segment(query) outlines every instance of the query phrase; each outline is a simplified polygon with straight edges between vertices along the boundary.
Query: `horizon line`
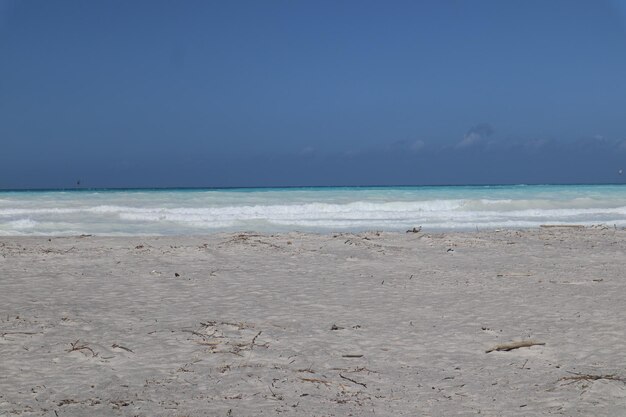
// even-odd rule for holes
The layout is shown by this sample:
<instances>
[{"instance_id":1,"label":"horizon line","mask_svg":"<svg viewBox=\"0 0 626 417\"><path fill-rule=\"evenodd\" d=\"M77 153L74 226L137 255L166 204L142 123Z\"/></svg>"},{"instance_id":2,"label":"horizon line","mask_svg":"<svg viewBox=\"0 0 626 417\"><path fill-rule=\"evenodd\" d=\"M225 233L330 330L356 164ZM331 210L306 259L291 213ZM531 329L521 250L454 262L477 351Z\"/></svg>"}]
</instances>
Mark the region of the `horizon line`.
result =
<instances>
[{"instance_id":1,"label":"horizon line","mask_svg":"<svg viewBox=\"0 0 626 417\"><path fill-rule=\"evenodd\" d=\"M215 190L239 190L258 189L262 190L273 189L312 189L335 188L416 188L439 187L499 187L522 186L579 186L626 185L626 182L608 182L604 183L501 183L497 184L491 183L448 184L378 185L286 185L258 186L165 186L161 187L157 186L125 187L83 187L61 188L53 187L43 188L39 187L27 188L0 188L0 192L78 192L101 191L156 191L179 190L204 190L208 191Z\"/></svg>"}]
</instances>

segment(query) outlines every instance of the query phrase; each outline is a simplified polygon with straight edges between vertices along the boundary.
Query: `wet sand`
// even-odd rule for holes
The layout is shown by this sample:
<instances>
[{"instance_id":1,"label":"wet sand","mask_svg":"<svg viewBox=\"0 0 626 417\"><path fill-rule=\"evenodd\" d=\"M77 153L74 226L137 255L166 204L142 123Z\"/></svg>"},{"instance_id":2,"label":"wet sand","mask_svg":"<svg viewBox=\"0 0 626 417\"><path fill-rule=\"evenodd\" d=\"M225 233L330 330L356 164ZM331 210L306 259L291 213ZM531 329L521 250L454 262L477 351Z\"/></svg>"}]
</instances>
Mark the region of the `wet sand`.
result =
<instances>
[{"instance_id":1,"label":"wet sand","mask_svg":"<svg viewBox=\"0 0 626 417\"><path fill-rule=\"evenodd\" d=\"M424 233L301 234L259 235L251 233L190 237L111 238L90 236L62 238L0 238L0 415L90 416L230 416L277 415L310 416L472 415L501 416L623 416L626 408L626 230L600 227L434 234Z\"/></svg>"}]
</instances>

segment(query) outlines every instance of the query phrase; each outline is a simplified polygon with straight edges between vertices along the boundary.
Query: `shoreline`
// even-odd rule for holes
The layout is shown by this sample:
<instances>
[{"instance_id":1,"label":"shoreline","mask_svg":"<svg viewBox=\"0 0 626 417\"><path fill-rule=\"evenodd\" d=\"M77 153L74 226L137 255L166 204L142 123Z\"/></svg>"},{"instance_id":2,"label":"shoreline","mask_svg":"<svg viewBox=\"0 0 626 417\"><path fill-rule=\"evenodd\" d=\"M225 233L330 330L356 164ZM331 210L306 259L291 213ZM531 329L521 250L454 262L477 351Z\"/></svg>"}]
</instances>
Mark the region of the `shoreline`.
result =
<instances>
[{"instance_id":1,"label":"shoreline","mask_svg":"<svg viewBox=\"0 0 626 417\"><path fill-rule=\"evenodd\" d=\"M547 223L532 227L522 227L518 228L512 227L473 228L461 228L453 230L437 229L430 230L421 226L411 227L406 230L364 229L350 230L331 230L313 231L301 230L279 231L236 230L232 231L221 231L193 234L186 233L162 234L122 234L118 235L90 233L68 234L56 234L48 235L44 234L22 235L0 235L0 240L5 239L54 239L87 238L139 239L180 238L200 238L211 239L215 237L246 234L251 235L274 237L284 235L324 236L339 235L366 235L370 234L401 235L432 235L490 233L497 233L516 232L529 233L534 231L554 229L559 230L626 230L626 226L619 226L606 223L583 224L579 223Z\"/></svg>"},{"instance_id":2,"label":"shoreline","mask_svg":"<svg viewBox=\"0 0 626 417\"><path fill-rule=\"evenodd\" d=\"M316 234L294 232L277 234L225 233L200 236L112 237L0 237L0 414L23 415L257 415L261 412L271 415L476 415L620 415L626 396L626 371L621 367L626 326L626 278L626 230L606 226L578 228L565 227L432 233L383 232ZM513 342L527 345L510 348Z\"/></svg>"}]
</instances>

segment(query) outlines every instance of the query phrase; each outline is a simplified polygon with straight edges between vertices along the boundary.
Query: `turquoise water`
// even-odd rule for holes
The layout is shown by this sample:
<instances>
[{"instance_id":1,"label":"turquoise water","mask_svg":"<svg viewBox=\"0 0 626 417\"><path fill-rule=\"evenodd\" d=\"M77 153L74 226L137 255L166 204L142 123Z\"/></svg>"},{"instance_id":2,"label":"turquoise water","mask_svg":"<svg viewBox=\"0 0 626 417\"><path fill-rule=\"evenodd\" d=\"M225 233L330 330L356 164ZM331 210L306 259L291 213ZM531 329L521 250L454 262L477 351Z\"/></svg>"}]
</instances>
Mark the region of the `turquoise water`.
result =
<instances>
[{"instance_id":1,"label":"turquoise water","mask_svg":"<svg viewBox=\"0 0 626 417\"><path fill-rule=\"evenodd\" d=\"M0 191L0 235L70 235L81 234L114 235L147 235L202 234L227 231L283 232L296 230L317 232L379 230L402 231L417 226L434 231L537 227L542 224L606 224L626 227L626 185L548 185L532 186L361 187L210 189Z\"/></svg>"}]
</instances>

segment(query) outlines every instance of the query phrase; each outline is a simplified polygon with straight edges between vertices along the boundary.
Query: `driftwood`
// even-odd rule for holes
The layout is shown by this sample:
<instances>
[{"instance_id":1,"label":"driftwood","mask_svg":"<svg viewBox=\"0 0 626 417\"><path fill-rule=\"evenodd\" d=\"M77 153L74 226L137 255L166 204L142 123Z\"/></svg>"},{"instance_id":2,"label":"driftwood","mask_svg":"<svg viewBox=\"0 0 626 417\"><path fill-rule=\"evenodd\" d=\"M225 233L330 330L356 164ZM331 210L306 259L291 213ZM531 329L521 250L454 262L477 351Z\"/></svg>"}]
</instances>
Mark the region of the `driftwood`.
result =
<instances>
[{"instance_id":1,"label":"driftwood","mask_svg":"<svg viewBox=\"0 0 626 417\"><path fill-rule=\"evenodd\" d=\"M591 374L584 374L569 372L574 374L573 376L569 376L560 378L560 381L570 381L570 383L581 381L609 380L617 381L621 382L626 383L626 378L617 376L618 375L612 374L597 375Z\"/></svg>"},{"instance_id":2,"label":"driftwood","mask_svg":"<svg viewBox=\"0 0 626 417\"><path fill-rule=\"evenodd\" d=\"M0 337L4 337L6 335L28 335L43 334L43 332L23 332L18 331L14 332L4 332L0 333Z\"/></svg>"},{"instance_id":3,"label":"driftwood","mask_svg":"<svg viewBox=\"0 0 626 417\"><path fill-rule=\"evenodd\" d=\"M347 380L355 384L360 385L366 388L367 388L367 385L364 383L359 382L355 380L345 376L340 373L339 376L343 379Z\"/></svg>"},{"instance_id":4,"label":"driftwood","mask_svg":"<svg viewBox=\"0 0 626 417\"><path fill-rule=\"evenodd\" d=\"M250 350L252 350L255 345L255 342L259 335L261 335L262 331L259 331L253 338L251 342L250 343Z\"/></svg>"},{"instance_id":5,"label":"driftwood","mask_svg":"<svg viewBox=\"0 0 626 417\"><path fill-rule=\"evenodd\" d=\"M510 272L506 273L500 273L495 276L500 277L529 277L534 275L530 273L521 273L513 272Z\"/></svg>"},{"instance_id":6,"label":"driftwood","mask_svg":"<svg viewBox=\"0 0 626 417\"><path fill-rule=\"evenodd\" d=\"M125 347L115 343L112 346L112 348L118 348L126 351L131 353L135 353L129 348Z\"/></svg>"},{"instance_id":7,"label":"driftwood","mask_svg":"<svg viewBox=\"0 0 626 417\"><path fill-rule=\"evenodd\" d=\"M331 382L317 378L301 378L299 379L306 382L317 383L321 383L325 385L327 385L331 384Z\"/></svg>"},{"instance_id":8,"label":"driftwood","mask_svg":"<svg viewBox=\"0 0 626 417\"><path fill-rule=\"evenodd\" d=\"M86 344L84 343L78 343L81 341L79 340L74 341L76 342L70 343L71 348L65 351L69 352L78 351L84 353L86 353L81 351L85 350L91 352L93 358L94 357L98 356L98 352L96 352Z\"/></svg>"},{"instance_id":9,"label":"driftwood","mask_svg":"<svg viewBox=\"0 0 626 417\"><path fill-rule=\"evenodd\" d=\"M545 345L545 342L539 342L531 340L526 340L524 341L520 341L502 344L497 345L485 351L487 353L494 351L508 351L524 347L529 347L537 345Z\"/></svg>"}]
</instances>

